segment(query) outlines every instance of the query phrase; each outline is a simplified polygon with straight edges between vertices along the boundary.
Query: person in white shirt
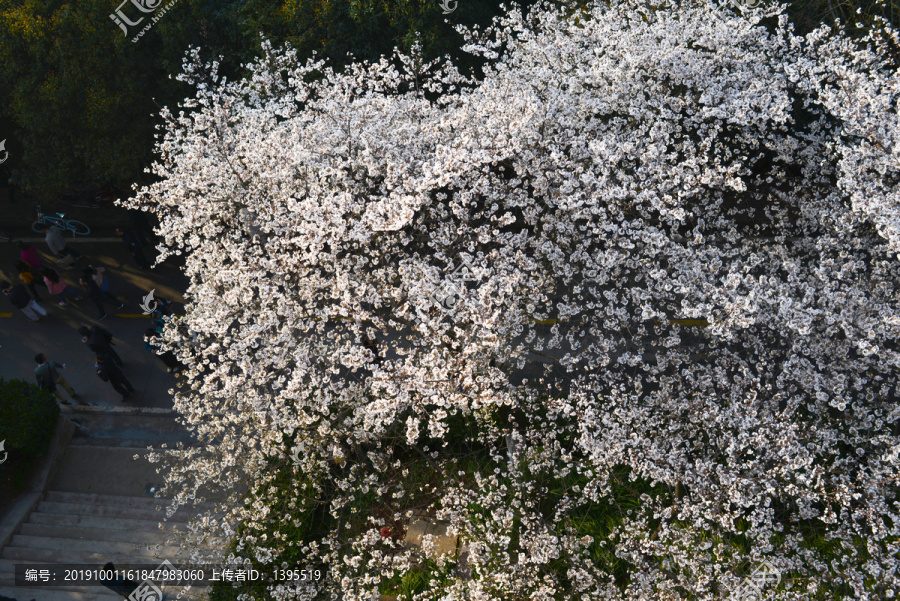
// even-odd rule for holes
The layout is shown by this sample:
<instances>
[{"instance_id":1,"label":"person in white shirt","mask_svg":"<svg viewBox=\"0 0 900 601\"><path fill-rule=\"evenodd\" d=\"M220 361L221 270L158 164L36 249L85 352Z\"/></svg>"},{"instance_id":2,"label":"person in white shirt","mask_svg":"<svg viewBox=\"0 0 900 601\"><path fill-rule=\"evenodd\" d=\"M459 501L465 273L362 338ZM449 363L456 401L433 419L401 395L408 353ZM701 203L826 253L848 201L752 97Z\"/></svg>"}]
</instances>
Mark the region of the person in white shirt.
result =
<instances>
[{"instance_id":1,"label":"person in white shirt","mask_svg":"<svg viewBox=\"0 0 900 601\"><path fill-rule=\"evenodd\" d=\"M45 240L51 252L59 258L70 257L74 260L80 258L81 254L73 249L67 248L65 240L61 229L55 225L44 224L42 230L45 234Z\"/></svg>"}]
</instances>

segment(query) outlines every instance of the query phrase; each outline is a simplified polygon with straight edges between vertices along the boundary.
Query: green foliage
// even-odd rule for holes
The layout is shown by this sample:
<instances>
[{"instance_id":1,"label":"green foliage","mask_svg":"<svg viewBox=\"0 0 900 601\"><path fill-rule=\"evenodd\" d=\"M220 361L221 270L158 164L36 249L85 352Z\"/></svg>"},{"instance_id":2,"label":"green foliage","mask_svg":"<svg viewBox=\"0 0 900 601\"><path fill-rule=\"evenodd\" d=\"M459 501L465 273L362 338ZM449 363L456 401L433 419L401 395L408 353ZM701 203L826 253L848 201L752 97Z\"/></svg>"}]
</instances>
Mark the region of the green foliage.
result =
<instances>
[{"instance_id":1,"label":"green foliage","mask_svg":"<svg viewBox=\"0 0 900 601\"><path fill-rule=\"evenodd\" d=\"M300 498L316 499L317 495L316 482L305 478L298 481L296 471L288 465L277 465L273 463L271 468L278 471L277 475L267 486L251 491L245 502L248 506L257 501L264 501L272 507L274 519L268 523L262 532L268 540L274 540L277 534L290 543L307 542L320 539L328 533L334 521L327 510L327 503L301 502L299 511L291 501ZM220 581L212 584L209 590L209 601L237 601L239 595L246 594L250 599L267 600L267 586L266 581L229 583ZM303 556L296 546L287 545L280 553L276 565L286 565L293 569L307 568ZM272 567L256 563L254 567L267 574L271 574ZM233 543L228 550L240 555ZM247 525L241 524L238 530L243 533Z\"/></svg>"},{"instance_id":2,"label":"green foliage","mask_svg":"<svg viewBox=\"0 0 900 601\"><path fill-rule=\"evenodd\" d=\"M455 24L484 25L499 13L499 3L482 0L450 1L449 7L457 6L451 13L444 15L439 0L401 0L394 2L379 0L337 0L331 3L319 0L247 0L241 11L246 34L264 32L274 40L290 42L305 57L314 50L338 64L346 64L348 52L363 60L376 60L383 55L389 56L395 47L408 51L417 39L422 43L425 60L447 54L459 59L465 55L459 50L462 39L454 30Z\"/></svg>"},{"instance_id":3,"label":"green foliage","mask_svg":"<svg viewBox=\"0 0 900 601\"><path fill-rule=\"evenodd\" d=\"M166 30L165 23L189 18L190 0L181 0L139 43L132 43L109 17L116 4L98 1L73 3L58 0L12 0L0 8L0 113L14 123L14 132L4 132L4 137L14 138L23 148L22 157L13 157L16 176L22 188L48 194L70 187L107 181L135 181L150 162L155 122L151 115L158 110L158 102L173 102L188 92L185 86L168 78L189 42L199 42L197 34L186 40L170 27L167 37L178 46L166 48L153 37Z\"/></svg>"},{"instance_id":4,"label":"green foliage","mask_svg":"<svg viewBox=\"0 0 900 601\"><path fill-rule=\"evenodd\" d=\"M435 561L429 559L424 561L417 567L404 574L396 576L387 581L381 583L379 587L379 593L383 595L402 597L404 599L412 599L414 595L425 592L431 579L436 576L442 582L449 580L447 576L448 568L440 569Z\"/></svg>"},{"instance_id":5,"label":"green foliage","mask_svg":"<svg viewBox=\"0 0 900 601\"><path fill-rule=\"evenodd\" d=\"M34 457L46 453L56 425L59 408L52 394L20 379L6 380L0 378L0 441L5 441L6 452Z\"/></svg>"},{"instance_id":6,"label":"green foliage","mask_svg":"<svg viewBox=\"0 0 900 601\"><path fill-rule=\"evenodd\" d=\"M152 162L158 110L163 106L174 108L191 90L173 77L181 71L182 57L191 46L200 47L203 60L221 60L221 74L231 79L241 76L241 66L259 54L261 35L278 45L289 41L305 59L315 51L339 66L348 63L348 52L361 59L378 59L382 54L389 55L395 46L409 50L419 31L426 58L449 53L459 58L461 37L453 29L454 24L486 23L499 12L499 4L482 0L464 0L450 15L443 15L438 0L406 0L397 3L374 0L278 0L164 0L155 13L150 13L126 35L109 16L117 10L117 2L50 0L1 0L0 15L0 139L8 138L8 148L17 150L6 165L21 189L51 196L73 187L87 187L110 181L127 190L132 183L149 184L145 170ZM127 18L137 20L141 14L129 2L121 9ZM141 38L133 39L154 15L162 15Z\"/></svg>"}]
</instances>

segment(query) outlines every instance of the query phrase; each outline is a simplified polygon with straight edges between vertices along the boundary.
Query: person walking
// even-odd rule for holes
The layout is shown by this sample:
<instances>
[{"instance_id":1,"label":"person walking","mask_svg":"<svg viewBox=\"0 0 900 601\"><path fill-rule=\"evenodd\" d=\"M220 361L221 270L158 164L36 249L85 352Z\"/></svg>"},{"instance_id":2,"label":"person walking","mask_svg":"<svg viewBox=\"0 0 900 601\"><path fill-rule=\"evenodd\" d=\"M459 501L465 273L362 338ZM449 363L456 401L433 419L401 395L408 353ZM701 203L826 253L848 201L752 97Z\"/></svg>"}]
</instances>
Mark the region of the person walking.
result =
<instances>
[{"instance_id":1,"label":"person walking","mask_svg":"<svg viewBox=\"0 0 900 601\"><path fill-rule=\"evenodd\" d=\"M68 383L60 372L67 366L54 361L48 361L44 354L40 353L34 357L35 362L38 363L38 367L33 371L38 385L42 389L47 390L53 393L61 403L70 404L62 393L59 387L65 390L72 399L83 405L87 405Z\"/></svg>"},{"instance_id":2,"label":"person walking","mask_svg":"<svg viewBox=\"0 0 900 601\"><path fill-rule=\"evenodd\" d=\"M20 252L20 259L29 265L32 270L39 273L42 268L42 261L37 254L37 251L34 246L22 241L17 241L16 245Z\"/></svg>"},{"instance_id":3,"label":"person walking","mask_svg":"<svg viewBox=\"0 0 900 601\"><path fill-rule=\"evenodd\" d=\"M132 229L139 243L143 246L149 246L153 244L156 237L154 232L153 227L147 217L147 213L143 211L130 211Z\"/></svg>"},{"instance_id":4,"label":"person walking","mask_svg":"<svg viewBox=\"0 0 900 601\"><path fill-rule=\"evenodd\" d=\"M124 244L135 260L135 261L142 270L147 270L151 268L151 265L144 255L143 250L136 236L133 232L124 230L124 229L120 227L116 229L116 234L121 237Z\"/></svg>"},{"instance_id":5,"label":"person walking","mask_svg":"<svg viewBox=\"0 0 900 601\"><path fill-rule=\"evenodd\" d=\"M170 317L174 315L174 307L173 302L161 297L157 297L157 307L151 311L150 318L154 328L161 333L166 321L165 317Z\"/></svg>"},{"instance_id":6,"label":"person walking","mask_svg":"<svg viewBox=\"0 0 900 601\"><path fill-rule=\"evenodd\" d=\"M110 382L114 389L122 395L122 401L125 402L134 393L134 388L126 378L121 369L112 362L103 354L99 352L96 356L96 362L94 366L95 371L100 379L106 382Z\"/></svg>"},{"instance_id":7,"label":"person walking","mask_svg":"<svg viewBox=\"0 0 900 601\"><path fill-rule=\"evenodd\" d=\"M99 326L81 326L78 331L81 336L82 343L87 344L88 348L96 354L101 354L111 359L116 366L123 366L123 361L113 348L113 335L107 330Z\"/></svg>"},{"instance_id":8,"label":"person walking","mask_svg":"<svg viewBox=\"0 0 900 601\"><path fill-rule=\"evenodd\" d=\"M0 291L20 310L32 321L39 321L40 317L46 316L47 312L30 297L23 283L15 286L6 281L0 283Z\"/></svg>"},{"instance_id":9,"label":"person walking","mask_svg":"<svg viewBox=\"0 0 900 601\"><path fill-rule=\"evenodd\" d=\"M82 256L80 253L67 247L62 231L58 226L44 223L42 229L45 235L45 241L53 254L60 258L70 258L74 261Z\"/></svg>"},{"instance_id":10,"label":"person walking","mask_svg":"<svg viewBox=\"0 0 900 601\"><path fill-rule=\"evenodd\" d=\"M51 294L55 294L59 300L59 306L66 306L68 302L65 297L67 295L77 302L83 300L83 296L78 294L71 286L69 286L56 270L50 267L44 267L41 272L45 283Z\"/></svg>"},{"instance_id":11,"label":"person walking","mask_svg":"<svg viewBox=\"0 0 900 601\"><path fill-rule=\"evenodd\" d=\"M160 358L166 366L169 373L173 372L178 373L183 369L183 366L171 351L166 351L160 352L161 343L158 339L161 332L161 328L150 328L145 331L145 348L152 354Z\"/></svg>"},{"instance_id":12,"label":"person walking","mask_svg":"<svg viewBox=\"0 0 900 601\"><path fill-rule=\"evenodd\" d=\"M82 277L93 281L98 287L104 299L120 308L124 306L121 300L110 292L110 287L109 280L104 274L107 270L103 267L96 267L89 265L82 270Z\"/></svg>"},{"instance_id":13,"label":"person walking","mask_svg":"<svg viewBox=\"0 0 900 601\"><path fill-rule=\"evenodd\" d=\"M115 303L116 308L123 308L124 304L110 294L103 292L92 277L86 277L83 275L80 280L81 285L85 287L88 296L95 304L100 314L97 320L103 320L108 316L103 302L110 303Z\"/></svg>"},{"instance_id":14,"label":"person walking","mask_svg":"<svg viewBox=\"0 0 900 601\"><path fill-rule=\"evenodd\" d=\"M15 265L18 272L18 276L22 283L27 287L35 301L40 301L42 300L37 291L35 276L27 262L19 260Z\"/></svg>"}]
</instances>

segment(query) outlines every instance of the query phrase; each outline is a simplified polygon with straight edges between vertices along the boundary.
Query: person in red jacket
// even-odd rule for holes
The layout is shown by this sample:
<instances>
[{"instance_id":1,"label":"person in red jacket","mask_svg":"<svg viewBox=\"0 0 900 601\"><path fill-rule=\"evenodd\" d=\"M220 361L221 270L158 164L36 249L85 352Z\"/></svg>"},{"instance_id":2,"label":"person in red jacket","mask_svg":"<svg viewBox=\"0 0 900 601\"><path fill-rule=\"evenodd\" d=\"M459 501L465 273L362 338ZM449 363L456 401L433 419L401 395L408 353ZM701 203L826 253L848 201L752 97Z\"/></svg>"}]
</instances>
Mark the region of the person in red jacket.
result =
<instances>
[{"instance_id":1,"label":"person in red jacket","mask_svg":"<svg viewBox=\"0 0 900 601\"><path fill-rule=\"evenodd\" d=\"M32 270L39 272L42 267L42 260L38 257L36 249L31 245L22 241L17 241L16 244L20 251L20 256L21 260L28 264Z\"/></svg>"}]
</instances>

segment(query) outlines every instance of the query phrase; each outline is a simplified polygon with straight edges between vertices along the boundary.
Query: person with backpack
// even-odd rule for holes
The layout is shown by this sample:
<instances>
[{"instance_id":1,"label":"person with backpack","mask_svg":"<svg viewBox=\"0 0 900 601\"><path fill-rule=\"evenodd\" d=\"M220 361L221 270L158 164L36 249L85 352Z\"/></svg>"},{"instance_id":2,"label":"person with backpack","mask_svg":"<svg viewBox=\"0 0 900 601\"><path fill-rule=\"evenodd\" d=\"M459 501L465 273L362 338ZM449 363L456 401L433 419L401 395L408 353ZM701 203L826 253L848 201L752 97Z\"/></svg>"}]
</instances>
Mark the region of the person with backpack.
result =
<instances>
[{"instance_id":1,"label":"person with backpack","mask_svg":"<svg viewBox=\"0 0 900 601\"><path fill-rule=\"evenodd\" d=\"M134 393L134 389L119 367L118 367L104 355L99 353L96 356L96 362L94 366L95 371L100 379L111 384L115 390L122 395L122 401L125 402Z\"/></svg>"},{"instance_id":2,"label":"person with backpack","mask_svg":"<svg viewBox=\"0 0 900 601\"><path fill-rule=\"evenodd\" d=\"M100 314L98 320L104 320L108 315L105 308L104 303L114 303L117 308L125 307L123 303L108 293L103 292L93 277L82 275L80 281L81 285L85 287L89 298L94 302Z\"/></svg>"},{"instance_id":3,"label":"person with backpack","mask_svg":"<svg viewBox=\"0 0 900 601\"><path fill-rule=\"evenodd\" d=\"M107 330L99 326L82 326L78 330L82 340L94 354L101 354L111 359L114 364L118 366L122 366L123 362L121 358L113 348L113 335Z\"/></svg>"},{"instance_id":4,"label":"person with backpack","mask_svg":"<svg viewBox=\"0 0 900 601\"><path fill-rule=\"evenodd\" d=\"M30 266L25 262L20 260L15 263L19 278L23 284L27 287L35 301L40 301L42 300L37 291L35 278Z\"/></svg>"},{"instance_id":5,"label":"person with backpack","mask_svg":"<svg viewBox=\"0 0 900 601\"><path fill-rule=\"evenodd\" d=\"M44 354L40 353L33 357L38 366L34 371L35 378L38 385L41 389L50 391L61 403L70 404L66 399L59 387L66 391L71 398L82 405L87 405L67 382L60 372L67 366L54 361L48 361Z\"/></svg>"},{"instance_id":6,"label":"person with backpack","mask_svg":"<svg viewBox=\"0 0 900 601\"><path fill-rule=\"evenodd\" d=\"M70 286L65 281L56 270L50 267L44 267L41 272L45 283L50 293L56 295L60 302L59 303L60 306L66 306L68 302L65 297L67 295L77 302L83 300L84 296L80 295Z\"/></svg>"},{"instance_id":7,"label":"person with backpack","mask_svg":"<svg viewBox=\"0 0 900 601\"><path fill-rule=\"evenodd\" d=\"M92 279L97 285L106 298L112 302L119 303L119 299L109 292L110 285L109 280L104 274L107 270L103 267L96 267L89 265L82 270L82 277Z\"/></svg>"}]
</instances>

